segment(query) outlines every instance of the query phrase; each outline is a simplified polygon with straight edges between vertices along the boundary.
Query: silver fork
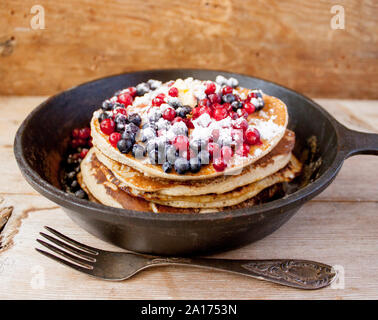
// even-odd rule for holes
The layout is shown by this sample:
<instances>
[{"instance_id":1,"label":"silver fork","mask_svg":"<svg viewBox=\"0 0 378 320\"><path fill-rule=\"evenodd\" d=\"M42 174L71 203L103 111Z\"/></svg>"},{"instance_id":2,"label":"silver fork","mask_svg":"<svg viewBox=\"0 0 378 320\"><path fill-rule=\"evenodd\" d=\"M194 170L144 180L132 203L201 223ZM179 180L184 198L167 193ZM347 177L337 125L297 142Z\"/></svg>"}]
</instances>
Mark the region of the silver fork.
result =
<instances>
[{"instance_id":1,"label":"silver fork","mask_svg":"<svg viewBox=\"0 0 378 320\"><path fill-rule=\"evenodd\" d=\"M260 260L241 260L198 258L197 257L189 258L159 257L127 252L112 252L94 248L76 241L49 227L45 226L48 231L57 237L55 237L42 232L39 234L56 245L54 245L39 239L36 240L41 244L57 254L55 255L40 249L36 248L38 252L56 261L76 270L97 278L108 280L118 281L127 279L142 270L151 267L170 265L189 265L191 266L226 271L301 289L319 289L327 286L333 282L337 275L331 266L313 261L288 259Z\"/></svg>"}]
</instances>

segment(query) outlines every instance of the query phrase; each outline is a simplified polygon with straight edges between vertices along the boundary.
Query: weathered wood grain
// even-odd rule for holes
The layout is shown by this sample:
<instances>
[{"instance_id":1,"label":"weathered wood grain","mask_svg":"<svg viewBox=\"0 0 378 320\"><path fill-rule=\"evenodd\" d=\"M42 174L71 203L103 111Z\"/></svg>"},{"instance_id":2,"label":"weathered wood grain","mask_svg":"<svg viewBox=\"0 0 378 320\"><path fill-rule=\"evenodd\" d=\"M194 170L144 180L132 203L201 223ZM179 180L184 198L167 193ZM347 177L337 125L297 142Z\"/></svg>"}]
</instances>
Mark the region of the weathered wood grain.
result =
<instances>
[{"instance_id":1,"label":"weathered wood grain","mask_svg":"<svg viewBox=\"0 0 378 320\"><path fill-rule=\"evenodd\" d=\"M229 258L299 258L315 260L343 267L345 272L345 289L328 288L317 291L306 292L226 273L179 267L169 267L147 270L124 282L107 282L93 279L50 261L34 251L35 240L45 224L49 225L87 244L109 250L120 250L97 239L75 225L56 204L36 193L21 176L13 156L12 146L14 135L23 118L45 98L41 97L0 97L0 109L2 113L0 120L0 175L5 183L0 184L0 208L14 207L12 213L1 234L0 263L0 298L7 299L67 298L74 299L148 299L152 298L175 299L315 299L351 299L376 298L378 290L378 235L377 158L372 156L357 156L347 160L335 181L320 195L308 203L286 224L276 232L261 241L217 256ZM365 101L316 99L316 101L346 125L355 129L377 131L378 125L378 101Z\"/></svg>"},{"instance_id":2,"label":"weathered wood grain","mask_svg":"<svg viewBox=\"0 0 378 320\"><path fill-rule=\"evenodd\" d=\"M94 2L85 0L49 1L39 2L45 8L45 30L34 30L29 27L33 15L29 12L35 1L29 0L11 0L0 2L0 79L0 94L12 95L27 95L52 94L88 80L111 74L144 69L189 67L217 69L244 73L272 80L313 96L345 98L378 98L378 38L377 34L378 4L373 0L353 0L336 2L345 8L345 30L334 30L329 26L333 15L330 10L336 3L330 0L323 1L301 0L277 1L228 0L156 1L107 0Z\"/></svg>"}]
</instances>

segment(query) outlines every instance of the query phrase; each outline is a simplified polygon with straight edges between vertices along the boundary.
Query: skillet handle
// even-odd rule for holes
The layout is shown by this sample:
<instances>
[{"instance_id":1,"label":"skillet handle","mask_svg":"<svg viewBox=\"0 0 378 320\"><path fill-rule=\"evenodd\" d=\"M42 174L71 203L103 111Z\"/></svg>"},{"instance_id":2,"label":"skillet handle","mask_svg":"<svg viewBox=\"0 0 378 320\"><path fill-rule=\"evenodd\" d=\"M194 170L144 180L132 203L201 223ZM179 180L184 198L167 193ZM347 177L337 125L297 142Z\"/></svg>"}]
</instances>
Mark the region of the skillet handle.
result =
<instances>
[{"instance_id":1,"label":"skillet handle","mask_svg":"<svg viewBox=\"0 0 378 320\"><path fill-rule=\"evenodd\" d=\"M339 135L341 143L341 149L340 151L344 153L344 159L354 155L363 154L378 155L378 134L361 132L349 129L343 125L339 124Z\"/></svg>"}]
</instances>

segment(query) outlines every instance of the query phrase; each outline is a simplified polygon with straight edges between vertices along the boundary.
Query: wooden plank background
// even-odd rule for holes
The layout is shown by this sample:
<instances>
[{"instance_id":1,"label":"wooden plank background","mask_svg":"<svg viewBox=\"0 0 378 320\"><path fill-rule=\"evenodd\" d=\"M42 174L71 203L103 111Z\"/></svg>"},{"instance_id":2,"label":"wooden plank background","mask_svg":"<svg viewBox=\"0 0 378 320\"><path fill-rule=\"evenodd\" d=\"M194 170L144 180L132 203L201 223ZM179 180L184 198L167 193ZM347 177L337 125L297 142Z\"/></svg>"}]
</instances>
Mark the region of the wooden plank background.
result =
<instances>
[{"instance_id":1,"label":"wooden plank background","mask_svg":"<svg viewBox=\"0 0 378 320\"><path fill-rule=\"evenodd\" d=\"M218 0L158 1L112 0L92 1L88 0L36 1L45 8L45 30L32 30L29 25L33 15L29 12L36 0L1 0L0 5L0 95L49 95L91 79L111 74L144 69L188 67L218 69L243 73L268 79L298 90L310 96L366 99L378 98L378 2L374 0L344 0L336 1L290 0L286 1ZM331 8L335 3L345 7L345 30L334 30L329 26L332 17Z\"/></svg>"}]
</instances>

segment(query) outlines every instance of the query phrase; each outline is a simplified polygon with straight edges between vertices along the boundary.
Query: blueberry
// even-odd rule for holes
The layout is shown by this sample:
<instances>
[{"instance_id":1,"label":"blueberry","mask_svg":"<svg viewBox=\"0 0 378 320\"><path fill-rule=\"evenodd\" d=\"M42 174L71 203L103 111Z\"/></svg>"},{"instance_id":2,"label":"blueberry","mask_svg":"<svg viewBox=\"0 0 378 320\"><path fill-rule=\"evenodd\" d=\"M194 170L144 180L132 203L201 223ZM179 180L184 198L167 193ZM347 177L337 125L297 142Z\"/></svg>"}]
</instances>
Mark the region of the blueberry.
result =
<instances>
[{"instance_id":1,"label":"blueberry","mask_svg":"<svg viewBox=\"0 0 378 320\"><path fill-rule=\"evenodd\" d=\"M151 128L155 130L155 122L149 122L145 123L142 127L144 129Z\"/></svg>"},{"instance_id":2,"label":"blueberry","mask_svg":"<svg viewBox=\"0 0 378 320\"><path fill-rule=\"evenodd\" d=\"M151 164L163 164L165 161L165 154L164 150L159 150L153 149L149 151L148 154L150 161Z\"/></svg>"},{"instance_id":3,"label":"blueberry","mask_svg":"<svg viewBox=\"0 0 378 320\"><path fill-rule=\"evenodd\" d=\"M255 91L253 92L255 93L257 97L258 103L259 104L255 105L257 111L261 110L264 106L265 104L263 98L262 91L260 90Z\"/></svg>"},{"instance_id":4,"label":"blueberry","mask_svg":"<svg viewBox=\"0 0 378 320\"><path fill-rule=\"evenodd\" d=\"M201 163L199 158L197 157L193 157L195 158L191 158L189 162L190 166L190 170L192 173L196 173L200 171L201 167Z\"/></svg>"},{"instance_id":5,"label":"blueberry","mask_svg":"<svg viewBox=\"0 0 378 320\"><path fill-rule=\"evenodd\" d=\"M165 173L167 173L171 172L172 168L173 167L171 163L167 161L167 162L164 163L162 167L162 168Z\"/></svg>"},{"instance_id":6,"label":"blueberry","mask_svg":"<svg viewBox=\"0 0 378 320\"><path fill-rule=\"evenodd\" d=\"M177 109L177 115L182 118L186 118L186 115L190 113L192 109L191 108L190 106L184 106L182 107Z\"/></svg>"},{"instance_id":7,"label":"blueberry","mask_svg":"<svg viewBox=\"0 0 378 320\"><path fill-rule=\"evenodd\" d=\"M131 124L132 123L138 127L140 126L141 122L141 118L139 114L135 113L128 115L128 120Z\"/></svg>"},{"instance_id":8,"label":"blueberry","mask_svg":"<svg viewBox=\"0 0 378 320\"><path fill-rule=\"evenodd\" d=\"M230 103L234 102L236 98L235 97L233 94L227 94L222 96L222 101L225 103Z\"/></svg>"},{"instance_id":9,"label":"blueberry","mask_svg":"<svg viewBox=\"0 0 378 320\"><path fill-rule=\"evenodd\" d=\"M133 141L130 139L122 139L118 141L117 146L118 150L122 153L124 153L126 154L130 152L133 146Z\"/></svg>"},{"instance_id":10,"label":"blueberry","mask_svg":"<svg viewBox=\"0 0 378 320\"><path fill-rule=\"evenodd\" d=\"M231 104L233 111L235 111L235 112L239 109L243 107L243 103L240 101L233 101Z\"/></svg>"},{"instance_id":11,"label":"blueberry","mask_svg":"<svg viewBox=\"0 0 378 320\"><path fill-rule=\"evenodd\" d=\"M114 103L108 100L107 100L103 102L101 108L103 109L101 110L107 111L111 110L113 107Z\"/></svg>"},{"instance_id":12,"label":"blueberry","mask_svg":"<svg viewBox=\"0 0 378 320\"><path fill-rule=\"evenodd\" d=\"M145 129L143 129L142 134L142 141L145 142L150 140L156 137L156 133L154 129L150 127L149 127Z\"/></svg>"},{"instance_id":13,"label":"blueberry","mask_svg":"<svg viewBox=\"0 0 378 320\"><path fill-rule=\"evenodd\" d=\"M184 174L189 170L190 166L189 161L186 159L179 157L181 158L177 158L174 164L175 169L178 174Z\"/></svg>"},{"instance_id":14,"label":"blueberry","mask_svg":"<svg viewBox=\"0 0 378 320\"><path fill-rule=\"evenodd\" d=\"M86 193L81 189L75 192L75 196L81 199L87 198L86 197Z\"/></svg>"},{"instance_id":15,"label":"blueberry","mask_svg":"<svg viewBox=\"0 0 378 320\"><path fill-rule=\"evenodd\" d=\"M239 85L239 81L235 78L231 77L227 80L227 85L233 88L237 87Z\"/></svg>"},{"instance_id":16,"label":"blueberry","mask_svg":"<svg viewBox=\"0 0 378 320\"><path fill-rule=\"evenodd\" d=\"M115 117L114 121L117 123L121 123L125 124L128 123L128 120L126 116L122 114L117 114Z\"/></svg>"},{"instance_id":17,"label":"blueberry","mask_svg":"<svg viewBox=\"0 0 378 320\"><path fill-rule=\"evenodd\" d=\"M77 180L73 180L71 184L70 185L71 189L77 189L79 186L79 184Z\"/></svg>"},{"instance_id":18,"label":"blueberry","mask_svg":"<svg viewBox=\"0 0 378 320\"><path fill-rule=\"evenodd\" d=\"M198 152L205 149L207 145L207 141L201 139L197 139L190 142L190 148L198 153Z\"/></svg>"},{"instance_id":19,"label":"blueberry","mask_svg":"<svg viewBox=\"0 0 378 320\"><path fill-rule=\"evenodd\" d=\"M116 132L120 132L120 133L124 131L125 127L125 124L123 123L118 122L117 124L116 122L116 129L115 127Z\"/></svg>"},{"instance_id":20,"label":"blueberry","mask_svg":"<svg viewBox=\"0 0 378 320\"><path fill-rule=\"evenodd\" d=\"M150 88L148 84L146 83L141 83L136 86L136 92L137 96L142 96L150 91Z\"/></svg>"},{"instance_id":21,"label":"blueberry","mask_svg":"<svg viewBox=\"0 0 378 320\"><path fill-rule=\"evenodd\" d=\"M177 151L175 146L171 145L170 145L166 147L166 157L168 162L172 164L174 164L176 159L177 159Z\"/></svg>"},{"instance_id":22,"label":"blueberry","mask_svg":"<svg viewBox=\"0 0 378 320\"><path fill-rule=\"evenodd\" d=\"M125 130L122 134L122 139L133 141L131 142L134 143L136 138L136 134L130 131Z\"/></svg>"},{"instance_id":23,"label":"blueberry","mask_svg":"<svg viewBox=\"0 0 378 320\"><path fill-rule=\"evenodd\" d=\"M108 118L110 118L110 117L106 112L102 112L98 118L98 119L100 123L104 120Z\"/></svg>"},{"instance_id":24,"label":"blueberry","mask_svg":"<svg viewBox=\"0 0 378 320\"><path fill-rule=\"evenodd\" d=\"M125 131L128 131L136 134L139 130L139 127L137 126L133 123L130 123L125 126Z\"/></svg>"},{"instance_id":25,"label":"blueberry","mask_svg":"<svg viewBox=\"0 0 378 320\"><path fill-rule=\"evenodd\" d=\"M132 149L132 154L135 158L139 159L143 158L146 154L146 150L142 145L138 144L134 144L133 148Z\"/></svg>"},{"instance_id":26,"label":"blueberry","mask_svg":"<svg viewBox=\"0 0 378 320\"><path fill-rule=\"evenodd\" d=\"M72 180L76 177L76 172L74 171L72 171L67 174L67 179Z\"/></svg>"},{"instance_id":27,"label":"blueberry","mask_svg":"<svg viewBox=\"0 0 378 320\"><path fill-rule=\"evenodd\" d=\"M174 108L175 109L177 109L183 107L182 103L181 102L178 98L174 98L170 97L172 98L168 98L168 104Z\"/></svg>"},{"instance_id":28,"label":"blueberry","mask_svg":"<svg viewBox=\"0 0 378 320\"><path fill-rule=\"evenodd\" d=\"M210 162L210 155L208 151L207 150L203 150L199 152L198 157L200 160L201 164L209 164Z\"/></svg>"},{"instance_id":29,"label":"blueberry","mask_svg":"<svg viewBox=\"0 0 378 320\"><path fill-rule=\"evenodd\" d=\"M155 108L151 110L148 115L148 118L150 122L157 122L162 116L162 114L159 108Z\"/></svg>"},{"instance_id":30,"label":"blueberry","mask_svg":"<svg viewBox=\"0 0 378 320\"><path fill-rule=\"evenodd\" d=\"M147 81L148 84L151 90L154 90L160 87L162 83L162 82L157 80L151 79Z\"/></svg>"},{"instance_id":31,"label":"blueberry","mask_svg":"<svg viewBox=\"0 0 378 320\"><path fill-rule=\"evenodd\" d=\"M113 110L114 110L118 108L125 108L125 105L117 102L116 101L113 105Z\"/></svg>"},{"instance_id":32,"label":"blueberry","mask_svg":"<svg viewBox=\"0 0 378 320\"><path fill-rule=\"evenodd\" d=\"M155 141L156 140L152 140L148 142L147 141L147 146L146 146L148 154L149 153L153 151L157 151L158 150L158 146Z\"/></svg>"}]
</instances>

